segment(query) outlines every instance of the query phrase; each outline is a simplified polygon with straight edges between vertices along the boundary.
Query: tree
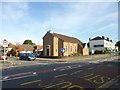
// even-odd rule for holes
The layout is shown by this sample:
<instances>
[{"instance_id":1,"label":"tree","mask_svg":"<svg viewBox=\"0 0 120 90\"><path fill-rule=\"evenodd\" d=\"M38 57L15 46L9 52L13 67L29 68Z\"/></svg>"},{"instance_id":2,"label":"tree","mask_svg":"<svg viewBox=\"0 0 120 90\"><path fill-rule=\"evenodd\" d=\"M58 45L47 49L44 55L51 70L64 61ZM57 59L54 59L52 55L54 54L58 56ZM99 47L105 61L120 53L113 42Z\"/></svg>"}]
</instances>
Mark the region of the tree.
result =
<instances>
[{"instance_id":1,"label":"tree","mask_svg":"<svg viewBox=\"0 0 120 90\"><path fill-rule=\"evenodd\" d=\"M25 44L34 45L36 44L31 41L33 40L28 40L30 39L26 40L22 43Z\"/></svg>"},{"instance_id":2,"label":"tree","mask_svg":"<svg viewBox=\"0 0 120 90\"><path fill-rule=\"evenodd\" d=\"M10 53L13 57L14 56L16 55L16 51L13 49L11 49Z\"/></svg>"},{"instance_id":3,"label":"tree","mask_svg":"<svg viewBox=\"0 0 120 90\"><path fill-rule=\"evenodd\" d=\"M118 50L120 50L120 41L119 41L117 42L116 42L115 46L118 46Z\"/></svg>"}]
</instances>

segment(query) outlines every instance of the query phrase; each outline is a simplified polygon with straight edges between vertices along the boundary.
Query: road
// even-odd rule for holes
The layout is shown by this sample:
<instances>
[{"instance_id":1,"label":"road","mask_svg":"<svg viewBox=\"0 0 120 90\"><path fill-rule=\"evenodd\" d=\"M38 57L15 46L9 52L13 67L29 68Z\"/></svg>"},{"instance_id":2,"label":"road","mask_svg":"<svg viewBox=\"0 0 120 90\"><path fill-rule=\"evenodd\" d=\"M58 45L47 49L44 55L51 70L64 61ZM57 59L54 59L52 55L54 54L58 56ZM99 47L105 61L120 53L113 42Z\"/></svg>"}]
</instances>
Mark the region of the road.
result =
<instances>
[{"instance_id":1,"label":"road","mask_svg":"<svg viewBox=\"0 0 120 90\"><path fill-rule=\"evenodd\" d=\"M2 80L2 84L3 90L5 89L3 88L42 88L43 90L47 90L52 88L57 89L76 90L89 90L89 89L93 90L107 87L107 82L108 84L117 79L120 78L120 73L117 71L120 71L120 62L118 62L115 60L112 61L110 61L98 63L81 63L83 62L75 63L66 63L50 64L38 65L26 67L22 67L9 69L3 70L2 75L4 76L0 78L1 82ZM92 59L91 60L92 62Z\"/></svg>"}]
</instances>

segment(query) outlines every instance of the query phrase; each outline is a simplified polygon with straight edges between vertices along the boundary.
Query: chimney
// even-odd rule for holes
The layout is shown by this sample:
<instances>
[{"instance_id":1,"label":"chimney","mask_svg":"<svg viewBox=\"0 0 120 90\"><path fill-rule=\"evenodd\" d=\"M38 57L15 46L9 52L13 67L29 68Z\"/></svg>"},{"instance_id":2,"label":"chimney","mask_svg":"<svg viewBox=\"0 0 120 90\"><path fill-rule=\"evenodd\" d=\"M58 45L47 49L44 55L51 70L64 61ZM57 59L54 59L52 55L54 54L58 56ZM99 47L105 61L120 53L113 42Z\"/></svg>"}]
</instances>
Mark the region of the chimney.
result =
<instances>
[{"instance_id":1,"label":"chimney","mask_svg":"<svg viewBox=\"0 0 120 90\"><path fill-rule=\"evenodd\" d=\"M92 38L89 38L89 42L91 39Z\"/></svg>"},{"instance_id":2,"label":"chimney","mask_svg":"<svg viewBox=\"0 0 120 90\"><path fill-rule=\"evenodd\" d=\"M107 41L109 41L109 38L107 36Z\"/></svg>"},{"instance_id":3,"label":"chimney","mask_svg":"<svg viewBox=\"0 0 120 90\"><path fill-rule=\"evenodd\" d=\"M102 39L105 39L104 35L103 37L102 35Z\"/></svg>"}]
</instances>

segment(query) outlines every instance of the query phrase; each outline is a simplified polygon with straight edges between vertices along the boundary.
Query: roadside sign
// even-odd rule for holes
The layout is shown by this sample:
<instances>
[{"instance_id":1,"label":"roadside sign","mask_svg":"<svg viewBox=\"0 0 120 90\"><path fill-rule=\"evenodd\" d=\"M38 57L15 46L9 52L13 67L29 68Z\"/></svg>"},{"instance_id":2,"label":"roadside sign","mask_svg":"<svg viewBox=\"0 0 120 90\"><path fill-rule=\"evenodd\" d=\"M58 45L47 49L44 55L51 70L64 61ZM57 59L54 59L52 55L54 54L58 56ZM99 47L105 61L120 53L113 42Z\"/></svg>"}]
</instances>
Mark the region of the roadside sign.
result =
<instances>
[{"instance_id":1,"label":"roadside sign","mask_svg":"<svg viewBox=\"0 0 120 90\"><path fill-rule=\"evenodd\" d=\"M8 47L8 42L5 38L3 41L3 47Z\"/></svg>"},{"instance_id":2,"label":"roadside sign","mask_svg":"<svg viewBox=\"0 0 120 90\"><path fill-rule=\"evenodd\" d=\"M65 52L65 48L60 48L60 52L63 53Z\"/></svg>"},{"instance_id":3,"label":"roadside sign","mask_svg":"<svg viewBox=\"0 0 120 90\"><path fill-rule=\"evenodd\" d=\"M4 55L4 64L5 62L5 57L6 51L6 47L8 47L8 42L5 38L3 41Z\"/></svg>"}]
</instances>

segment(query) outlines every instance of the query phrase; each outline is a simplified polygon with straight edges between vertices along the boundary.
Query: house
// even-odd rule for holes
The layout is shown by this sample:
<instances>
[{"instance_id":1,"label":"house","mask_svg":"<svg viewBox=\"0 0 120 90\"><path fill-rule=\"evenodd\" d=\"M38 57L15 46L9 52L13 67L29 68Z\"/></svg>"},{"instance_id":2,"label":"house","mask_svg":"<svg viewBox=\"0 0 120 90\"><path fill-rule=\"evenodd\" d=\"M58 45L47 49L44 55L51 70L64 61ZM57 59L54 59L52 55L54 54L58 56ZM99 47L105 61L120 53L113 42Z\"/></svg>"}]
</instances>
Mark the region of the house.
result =
<instances>
[{"instance_id":1,"label":"house","mask_svg":"<svg viewBox=\"0 0 120 90\"><path fill-rule=\"evenodd\" d=\"M11 51L15 46L14 44L10 43L9 43L7 48L7 52Z\"/></svg>"},{"instance_id":2,"label":"house","mask_svg":"<svg viewBox=\"0 0 120 90\"><path fill-rule=\"evenodd\" d=\"M25 44L21 45L15 45L17 46L13 48L15 48L15 50L19 50L20 52L23 51L28 51L33 52L34 47L36 46L37 47L36 50L38 51L42 49L44 47L41 45L32 45Z\"/></svg>"},{"instance_id":3,"label":"house","mask_svg":"<svg viewBox=\"0 0 120 90\"><path fill-rule=\"evenodd\" d=\"M54 33L50 31L49 31L44 35L43 40L43 55L46 56L68 56L72 55L76 53L81 53L82 55L83 47L82 43L79 39L72 37L60 34Z\"/></svg>"},{"instance_id":4,"label":"house","mask_svg":"<svg viewBox=\"0 0 120 90\"><path fill-rule=\"evenodd\" d=\"M88 44L87 43L83 43L83 48L84 46L83 51L83 53L81 54L85 55L89 55L89 51Z\"/></svg>"},{"instance_id":5,"label":"house","mask_svg":"<svg viewBox=\"0 0 120 90\"><path fill-rule=\"evenodd\" d=\"M10 43L8 46L7 51L7 52L11 52L12 49L17 52L31 52L32 53L34 49L35 46L36 46L36 51L40 51L43 50L43 46L41 45L31 45L26 44L20 45L21 44L14 45Z\"/></svg>"},{"instance_id":6,"label":"house","mask_svg":"<svg viewBox=\"0 0 120 90\"><path fill-rule=\"evenodd\" d=\"M2 53L2 44L0 44L0 53Z\"/></svg>"},{"instance_id":7,"label":"house","mask_svg":"<svg viewBox=\"0 0 120 90\"><path fill-rule=\"evenodd\" d=\"M115 44L111 41L113 40L110 40L107 36L106 40L104 36L100 37L101 36L98 36L92 39L89 38L89 46L92 52L99 50L100 51L101 50L103 52L107 50L114 51L115 49Z\"/></svg>"}]
</instances>

